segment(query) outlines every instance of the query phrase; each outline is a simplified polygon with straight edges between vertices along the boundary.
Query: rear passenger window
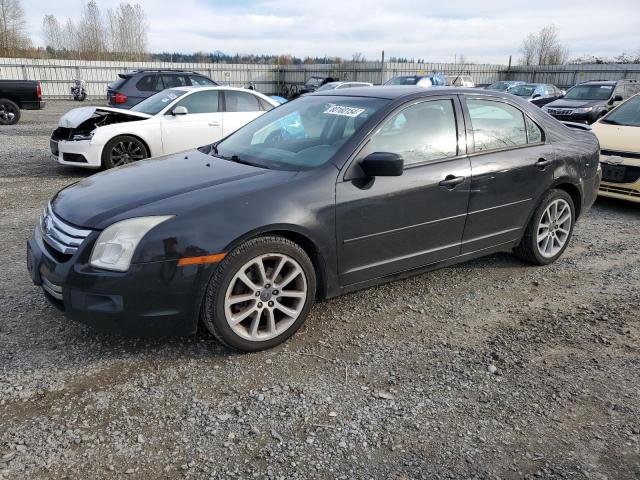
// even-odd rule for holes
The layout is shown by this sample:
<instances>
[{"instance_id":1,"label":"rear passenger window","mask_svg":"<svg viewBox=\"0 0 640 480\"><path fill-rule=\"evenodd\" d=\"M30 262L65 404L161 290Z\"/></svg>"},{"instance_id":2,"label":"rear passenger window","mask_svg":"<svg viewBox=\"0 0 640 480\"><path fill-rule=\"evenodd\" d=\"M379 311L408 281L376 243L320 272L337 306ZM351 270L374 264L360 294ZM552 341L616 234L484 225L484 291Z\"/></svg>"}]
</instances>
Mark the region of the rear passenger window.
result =
<instances>
[{"instance_id":1,"label":"rear passenger window","mask_svg":"<svg viewBox=\"0 0 640 480\"><path fill-rule=\"evenodd\" d=\"M474 144L476 152L527 145L527 136L523 112L514 107L497 101L468 99L467 104L474 134Z\"/></svg>"},{"instance_id":2,"label":"rear passenger window","mask_svg":"<svg viewBox=\"0 0 640 480\"><path fill-rule=\"evenodd\" d=\"M528 141L529 144L541 143L543 140L543 134L541 130L536 123L529 118L525 117L527 131Z\"/></svg>"},{"instance_id":3,"label":"rear passenger window","mask_svg":"<svg viewBox=\"0 0 640 480\"><path fill-rule=\"evenodd\" d=\"M386 152L400 154L404 159L405 165L409 165L457 156L457 131L454 110L451 100L433 100L419 103L406 108L386 121L384 125L374 135L368 145L365 154L376 152Z\"/></svg>"},{"instance_id":4,"label":"rear passenger window","mask_svg":"<svg viewBox=\"0 0 640 480\"><path fill-rule=\"evenodd\" d=\"M162 75L163 85L164 83L164 88L172 88L176 87L189 86L189 81L185 75Z\"/></svg>"},{"instance_id":5,"label":"rear passenger window","mask_svg":"<svg viewBox=\"0 0 640 480\"><path fill-rule=\"evenodd\" d=\"M263 111L259 103L257 97L252 94L236 91L229 90L224 93L225 97L226 109L227 112L250 112Z\"/></svg>"},{"instance_id":6,"label":"rear passenger window","mask_svg":"<svg viewBox=\"0 0 640 480\"><path fill-rule=\"evenodd\" d=\"M158 92L164 90L164 87L161 80L159 75L144 75L136 84L136 88L141 91L145 91Z\"/></svg>"},{"instance_id":7,"label":"rear passenger window","mask_svg":"<svg viewBox=\"0 0 640 480\"><path fill-rule=\"evenodd\" d=\"M190 77L192 85L197 86L215 86L216 84L211 80L205 77L199 76L192 76Z\"/></svg>"}]
</instances>

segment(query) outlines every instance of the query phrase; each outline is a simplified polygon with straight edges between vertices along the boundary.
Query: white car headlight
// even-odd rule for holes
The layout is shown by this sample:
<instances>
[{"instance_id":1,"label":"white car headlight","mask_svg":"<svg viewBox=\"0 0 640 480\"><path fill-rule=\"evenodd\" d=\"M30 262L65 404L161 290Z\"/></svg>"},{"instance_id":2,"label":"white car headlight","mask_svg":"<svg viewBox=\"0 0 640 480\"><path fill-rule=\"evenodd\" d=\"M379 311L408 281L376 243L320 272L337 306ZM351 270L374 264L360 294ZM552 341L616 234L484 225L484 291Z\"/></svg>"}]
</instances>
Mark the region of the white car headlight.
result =
<instances>
[{"instance_id":1,"label":"white car headlight","mask_svg":"<svg viewBox=\"0 0 640 480\"><path fill-rule=\"evenodd\" d=\"M593 109L593 107L587 107L583 108L576 108L574 111L574 113L587 113L592 111Z\"/></svg>"},{"instance_id":2,"label":"white car headlight","mask_svg":"<svg viewBox=\"0 0 640 480\"><path fill-rule=\"evenodd\" d=\"M128 270L134 253L137 246L146 233L159 224L173 217L174 216L150 216L128 219L115 223L107 228L102 232L94 245L90 260L90 265L94 267L110 270L123 272Z\"/></svg>"}]
</instances>

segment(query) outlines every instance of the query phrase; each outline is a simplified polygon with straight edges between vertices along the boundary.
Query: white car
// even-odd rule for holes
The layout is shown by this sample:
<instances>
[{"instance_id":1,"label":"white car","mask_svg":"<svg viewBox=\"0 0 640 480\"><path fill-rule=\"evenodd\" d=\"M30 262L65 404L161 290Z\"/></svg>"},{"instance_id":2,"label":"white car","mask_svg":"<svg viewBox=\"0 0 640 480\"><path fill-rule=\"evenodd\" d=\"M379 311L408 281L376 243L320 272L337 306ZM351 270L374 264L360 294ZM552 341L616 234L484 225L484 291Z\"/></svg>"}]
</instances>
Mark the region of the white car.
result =
<instances>
[{"instance_id":1,"label":"white car","mask_svg":"<svg viewBox=\"0 0 640 480\"><path fill-rule=\"evenodd\" d=\"M256 91L229 87L178 87L162 91L144 100L128 110L109 107L84 107L71 110L60 119L59 126L52 134L50 145L52 153L60 164L91 168L111 168L146 158L160 156L194 148L215 142L228 135L265 112L279 105L276 101Z\"/></svg>"}]
</instances>

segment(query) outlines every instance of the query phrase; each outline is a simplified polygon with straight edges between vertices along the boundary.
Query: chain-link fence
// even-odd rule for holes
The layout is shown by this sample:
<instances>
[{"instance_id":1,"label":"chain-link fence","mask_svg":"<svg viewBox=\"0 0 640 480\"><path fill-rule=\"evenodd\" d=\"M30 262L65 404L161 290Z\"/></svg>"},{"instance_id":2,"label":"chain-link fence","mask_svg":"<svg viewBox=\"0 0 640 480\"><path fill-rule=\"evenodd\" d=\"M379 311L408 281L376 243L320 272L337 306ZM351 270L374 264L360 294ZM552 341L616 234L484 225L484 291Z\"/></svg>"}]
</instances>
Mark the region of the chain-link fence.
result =
<instances>
[{"instance_id":1,"label":"chain-link fence","mask_svg":"<svg viewBox=\"0 0 640 480\"><path fill-rule=\"evenodd\" d=\"M84 79L87 83L88 95L92 98L105 98L107 85L117 79L119 73L140 69L178 69L201 73L225 85L244 87L251 85L262 93L289 96L299 90L310 76L330 77L339 80L363 81L380 84L397 75L440 73L453 77L460 75L469 76L479 87L500 80L523 80L528 82L551 83L563 88L588 80L615 80L625 78L640 79L640 65L619 65L615 64L591 65L527 66L508 67L504 65L482 64L360 62L349 62L337 64L313 64L291 65L257 64L189 63L85 61L36 59L18 59L0 58L0 79L28 79L41 81L45 98L69 98L69 91L74 79Z\"/></svg>"}]
</instances>

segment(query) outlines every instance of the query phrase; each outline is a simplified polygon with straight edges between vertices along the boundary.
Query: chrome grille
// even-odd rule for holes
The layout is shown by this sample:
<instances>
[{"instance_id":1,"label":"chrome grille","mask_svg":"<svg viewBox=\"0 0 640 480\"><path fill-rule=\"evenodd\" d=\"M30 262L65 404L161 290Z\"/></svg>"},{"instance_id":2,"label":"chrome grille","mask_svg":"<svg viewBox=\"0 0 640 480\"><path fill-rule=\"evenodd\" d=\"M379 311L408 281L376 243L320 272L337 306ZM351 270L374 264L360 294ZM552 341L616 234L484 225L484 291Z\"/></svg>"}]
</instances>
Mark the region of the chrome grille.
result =
<instances>
[{"instance_id":1,"label":"chrome grille","mask_svg":"<svg viewBox=\"0 0 640 480\"><path fill-rule=\"evenodd\" d=\"M573 109L550 108L549 108L547 109L548 113L552 115L570 115L573 113Z\"/></svg>"},{"instance_id":2,"label":"chrome grille","mask_svg":"<svg viewBox=\"0 0 640 480\"><path fill-rule=\"evenodd\" d=\"M61 253L71 255L77 252L78 248L84 240L91 232L91 230L81 229L72 226L62 220L54 214L50 204L44 210L40 222L40 226L43 236L45 242L54 249Z\"/></svg>"}]
</instances>

